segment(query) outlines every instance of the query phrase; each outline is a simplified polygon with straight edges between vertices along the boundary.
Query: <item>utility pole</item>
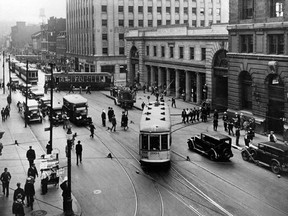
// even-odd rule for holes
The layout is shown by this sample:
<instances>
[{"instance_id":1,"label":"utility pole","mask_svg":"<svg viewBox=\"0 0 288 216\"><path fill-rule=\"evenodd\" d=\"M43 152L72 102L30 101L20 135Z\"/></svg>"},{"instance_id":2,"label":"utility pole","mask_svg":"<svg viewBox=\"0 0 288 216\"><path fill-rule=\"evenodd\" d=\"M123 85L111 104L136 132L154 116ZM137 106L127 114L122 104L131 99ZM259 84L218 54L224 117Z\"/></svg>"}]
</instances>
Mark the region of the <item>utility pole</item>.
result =
<instances>
[{"instance_id":1,"label":"utility pole","mask_svg":"<svg viewBox=\"0 0 288 216\"><path fill-rule=\"evenodd\" d=\"M25 128L27 127L28 115L27 111L28 113L28 80L29 82L28 77L28 68L29 70L28 66L29 68L28 63L28 59L26 62L26 75L27 73L26 82L25 97L25 105L24 107L25 111L24 109L25 113Z\"/></svg>"},{"instance_id":2,"label":"utility pole","mask_svg":"<svg viewBox=\"0 0 288 216\"><path fill-rule=\"evenodd\" d=\"M50 93L51 109L53 109L53 92L54 84L53 69L53 63L50 63L51 73L50 89L51 90ZM50 139L51 147L53 150L53 140L52 142L53 138L53 114L50 110L49 114L50 124Z\"/></svg>"},{"instance_id":3,"label":"utility pole","mask_svg":"<svg viewBox=\"0 0 288 216\"><path fill-rule=\"evenodd\" d=\"M3 94L5 94L5 51L3 51Z\"/></svg>"},{"instance_id":4,"label":"utility pole","mask_svg":"<svg viewBox=\"0 0 288 216\"><path fill-rule=\"evenodd\" d=\"M9 56L9 69L8 67L9 73L9 96L11 100L12 98L11 97L11 93L12 89L11 88L12 84L11 80L11 76L10 63L11 65L10 60L10 54Z\"/></svg>"}]
</instances>

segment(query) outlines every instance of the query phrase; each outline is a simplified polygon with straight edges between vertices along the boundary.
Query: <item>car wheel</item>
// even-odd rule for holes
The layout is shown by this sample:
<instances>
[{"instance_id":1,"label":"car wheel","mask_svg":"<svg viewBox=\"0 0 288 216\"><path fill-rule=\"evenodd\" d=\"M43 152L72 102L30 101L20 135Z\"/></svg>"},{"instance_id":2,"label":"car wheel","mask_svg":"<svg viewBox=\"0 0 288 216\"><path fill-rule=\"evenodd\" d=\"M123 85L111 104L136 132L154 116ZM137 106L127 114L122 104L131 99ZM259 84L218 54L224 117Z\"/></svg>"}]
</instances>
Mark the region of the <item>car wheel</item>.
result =
<instances>
[{"instance_id":1,"label":"car wheel","mask_svg":"<svg viewBox=\"0 0 288 216\"><path fill-rule=\"evenodd\" d=\"M231 155L229 149L225 148L223 151L223 158L227 160L229 160L229 159Z\"/></svg>"},{"instance_id":2,"label":"car wheel","mask_svg":"<svg viewBox=\"0 0 288 216\"><path fill-rule=\"evenodd\" d=\"M247 151L246 150L241 153L243 161L244 160L245 161L249 161L249 157L250 157Z\"/></svg>"},{"instance_id":3,"label":"car wheel","mask_svg":"<svg viewBox=\"0 0 288 216\"><path fill-rule=\"evenodd\" d=\"M209 156L210 160L215 161L217 157L215 152L213 151L212 150L209 154Z\"/></svg>"},{"instance_id":4,"label":"car wheel","mask_svg":"<svg viewBox=\"0 0 288 216\"><path fill-rule=\"evenodd\" d=\"M281 172L280 164L278 162L274 161L271 163L271 169L273 173L278 174Z\"/></svg>"}]
</instances>

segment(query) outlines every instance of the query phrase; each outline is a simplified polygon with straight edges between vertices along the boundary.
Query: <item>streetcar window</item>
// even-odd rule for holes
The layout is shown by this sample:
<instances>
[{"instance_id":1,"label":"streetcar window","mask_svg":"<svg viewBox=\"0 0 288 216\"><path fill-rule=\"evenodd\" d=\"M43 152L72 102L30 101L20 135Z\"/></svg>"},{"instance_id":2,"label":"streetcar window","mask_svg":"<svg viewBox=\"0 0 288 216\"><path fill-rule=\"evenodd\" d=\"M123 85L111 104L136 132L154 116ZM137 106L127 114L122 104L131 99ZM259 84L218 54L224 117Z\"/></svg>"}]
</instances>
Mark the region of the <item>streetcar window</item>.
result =
<instances>
[{"instance_id":1,"label":"streetcar window","mask_svg":"<svg viewBox=\"0 0 288 216\"><path fill-rule=\"evenodd\" d=\"M160 150L160 136L158 135L151 135L150 138L150 150Z\"/></svg>"},{"instance_id":2,"label":"streetcar window","mask_svg":"<svg viewBox=\"0 0 288 216\"><path fill-rule=\"evenodd\" d=\"M148 135L147 134L143 134L142 137L142 149L148 150Z\"/></svg>"},{"instance_id":3,"label":"streetcar window","mask_svg":"<svg viewBox=\"0 0 288 216\"><path fill-rule=\"evenodd\" d=\"M167 150L168 148L168 134L163 134L165 135L161 135L161 150Z\"/></svg>"}]
</instances>

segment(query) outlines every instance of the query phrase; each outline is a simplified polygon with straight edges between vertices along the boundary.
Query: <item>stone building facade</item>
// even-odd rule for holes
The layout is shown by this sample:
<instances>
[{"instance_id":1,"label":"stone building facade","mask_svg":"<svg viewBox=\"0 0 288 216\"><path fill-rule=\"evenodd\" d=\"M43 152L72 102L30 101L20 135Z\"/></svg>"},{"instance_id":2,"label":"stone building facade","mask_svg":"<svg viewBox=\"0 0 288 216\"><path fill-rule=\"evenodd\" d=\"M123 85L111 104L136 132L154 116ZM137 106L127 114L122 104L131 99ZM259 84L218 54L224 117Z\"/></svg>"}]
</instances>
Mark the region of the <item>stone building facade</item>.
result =
<instances>
[{"instance_id":1,"label":"stone building facade","mask_svg":"<svg viewBox=\"0 0 288 216\"><path fill-rule=\"evenodd\" d=\"M241 113L248 117L254 117L256 121L256 130L263 133L273 130L275 133L282 134L286 131L288 114L288 52L288 2L283 0L259 0L255 1L241 0L230 0L230 17L228 29L229 33L229 50L228 54L229 62L228 89L228 103L229 111Z\"/></svg>"},{"instance_id":2,"label":"stone building facade","mask_svg":"<svg viewBox=\"0 0 288 216\"><path fill-rule=\"evenodd\" d=\"M226 56L228 49L228 33L226 29L226 25L214 25L204 28L190 28L185 25L177 25L173 26L165 26L152 29L130 30L125 36L127 43L127 51L128 83L140 83L142 87L145 83L148 87L157 86L162 91L166 90L168 95L172 95L178 98L184 93L186 101L191 101L197 104L201 104L206 99L212 103L212 106L221 109L227 109L228 93L228 85L227 80L228 68Z\"/></svg>"}]
</instances>

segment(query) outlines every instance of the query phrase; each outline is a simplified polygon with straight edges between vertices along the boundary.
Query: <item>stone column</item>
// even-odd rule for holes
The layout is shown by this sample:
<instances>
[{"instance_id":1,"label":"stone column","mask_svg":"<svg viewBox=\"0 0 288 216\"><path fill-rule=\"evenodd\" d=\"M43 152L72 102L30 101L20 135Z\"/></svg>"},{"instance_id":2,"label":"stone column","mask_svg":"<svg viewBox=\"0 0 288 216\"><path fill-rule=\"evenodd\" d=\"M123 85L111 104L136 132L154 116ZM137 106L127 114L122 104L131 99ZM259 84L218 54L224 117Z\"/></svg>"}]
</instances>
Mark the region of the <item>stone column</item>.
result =
<instances>
[{"instance_id":1,"label":"stone column","mask_svg":"<svg viewBox=\"0 0 288 216\"><path fill-rule=\"evenodd\" d=\"M177 69L175 69L175 90L176 98L179 98L180 96L179 90L180 86L180 71Z\"/></svg>"},{"instance_id":2,"label":"stone column","mask_svg":"<svg viewBox=\"0 0 288 216\"><path fill-rule=\"evenodd\" d=\"M185 71L185 95L186 93L185 98L186 101L191 101L191 73L189 71Z\"/></svg>"},{"instance_id":3,"label":"stone column","mask_svg":"<svg viewBox=\"0 0 288 216\"><path fill-rule=\"evenodd\" d=\"M151 87L155 85L155 73L154 68L152 65L150 69L151 75Z\"/></svg>"},{"instance_id":4,"label":"stone column","mask_svg":"<svg viewBox=\"0 0 288 216\"><path fill-rule=\"evenodd\" d=\"M166 68L166 84L167 90L165 91L167 91L166 95L169 96L170 96L170 81L171 83L170 78L170 72L169 68Z\"/></svg>"},{"instance_id":5,"label":"stone column","mask_svg":"<svg viewBox=\"0 0 288 216\"><path fill-rule=\"evenodd\" d=\"M161 92L163 88L163 82L162 75L162 71L161 67L158 67L158 83L159 91ZM161 85L161 89L160 87Z\"/></svg>"},{"instance_id":6,"label":"stone column","mask_svg":"<svg viewBox=\"0 0 288 216\"><path fill-rule=\"evenodd\" d=\"M197 88L197 99L196 103L199 104L201 104L202 94L202 84L201 73L197 73L197 84L196 82Z\"/></svg>"}]
</instances>

